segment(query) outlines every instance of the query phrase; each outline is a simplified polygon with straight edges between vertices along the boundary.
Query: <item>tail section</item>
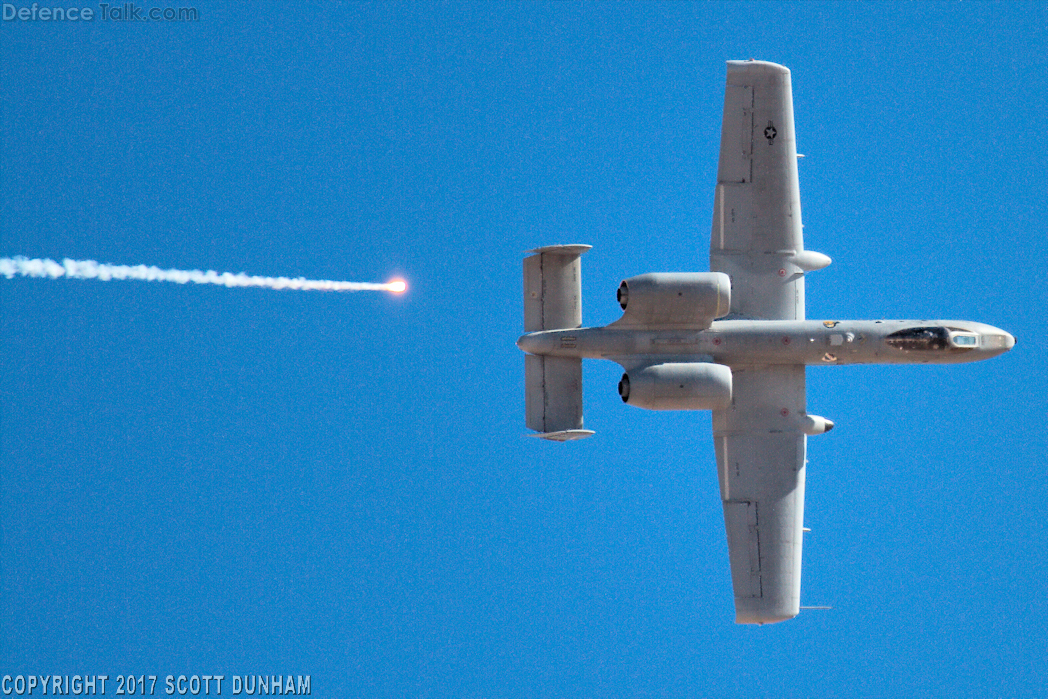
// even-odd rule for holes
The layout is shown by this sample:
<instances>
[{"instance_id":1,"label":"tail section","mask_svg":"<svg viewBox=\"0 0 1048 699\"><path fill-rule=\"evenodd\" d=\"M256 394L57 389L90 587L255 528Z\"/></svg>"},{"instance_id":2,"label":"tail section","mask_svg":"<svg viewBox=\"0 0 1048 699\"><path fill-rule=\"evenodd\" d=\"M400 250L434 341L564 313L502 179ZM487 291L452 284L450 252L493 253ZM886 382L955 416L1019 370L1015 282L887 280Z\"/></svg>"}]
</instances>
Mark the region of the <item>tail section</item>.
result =
<instances>
[{"instance_id":1,"label":"tail section","mask_svg":"<svg viewBox=\"0 0 1048 699\"><path fill-rule=\"evenodd\" d=\"M592 247L587 245L560 245L544 247L529 251L536 254L524 259L524 306L525 312L524 326L525 333L544 330L576 328L581 326L581 299L580 256Z\"/></svg>"},{"instance_id":2,"label":"tail section","mask_svg":"<svg viewBox=\"0 0 1048 699\"><path fill-rule=\"evenodd\" d=\"M524 320L525 332L581 327L581 297L580 256L592 247L587 245L547 246L530 251L537 254L524 259ZM528 354L525 358L526 404L527 427L541 433L534 436L557 441L568 441L592 436L593 432L583 429L581 358L543 356Z\"/></svg>"},{"instance_id":3,"label":"tail section","mask_svg":"<svg viewBox=\"0 0 1048 699\"><path fill-rule=\"evenodd\" d=\"M526 400L526 411L527 427L540 433L535 436L556 441L566 441L584 438L593 435L592 431L583 429L582 394L582 376L581 359L533 355L527 354L525 358Z\"/></svg>"}]
</instances>

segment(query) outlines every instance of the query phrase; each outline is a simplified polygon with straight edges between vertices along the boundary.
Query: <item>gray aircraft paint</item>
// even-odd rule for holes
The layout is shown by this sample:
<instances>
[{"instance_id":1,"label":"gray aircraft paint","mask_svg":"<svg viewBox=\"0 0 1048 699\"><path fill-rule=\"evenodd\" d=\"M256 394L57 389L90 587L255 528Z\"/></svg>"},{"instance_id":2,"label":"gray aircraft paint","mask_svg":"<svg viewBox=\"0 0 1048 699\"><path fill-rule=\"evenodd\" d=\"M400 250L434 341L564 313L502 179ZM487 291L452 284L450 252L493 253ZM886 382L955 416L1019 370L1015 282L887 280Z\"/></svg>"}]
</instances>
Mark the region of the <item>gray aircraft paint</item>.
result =
<instances>
[{"instance_id":1,"label":"gray aircraft paint","mask_svg":"<svg viewBox=\"0 0 1048 699\"><path fill-rule=\"evenodd\" d=\"M521 349L532 354L552 356L609 359L627 367L671 361L679 357L695 362L695 355L703 355L704 360L732 366L771 364L776 365L962 363L994 357L1014 346L1014 339L1006 332L982 323L948 320L799 321L721 320L713 322L706 330L667 330L621 329L610 327L542 331L523 336L518 344ZM908 349L889 344L888 337L906 329L942 328L948 339L942 351L931 349ZM955 346L949 343L949 337L975 336L976 345Z\"/></svg>"},{"instance_id":2,"label":"gray aircraft paint","mask_svg":"<svg viewBox=\"0 0 1048 699\"><path fill-rule=\"evenodd\" d=\"M832 421L806 413L805 366L829 364L952 364L991 358L1012 349L1016 340L1007 332L979 322L945 320L805 320L804 276L831 263L827 256L803 248L790 71L779 65L757 61L730 61L728 70L710 250L710 273L649 274L625 280L618 293L624 316L607 327L581 328L581 255L591 248L585 245L548 246L534 250L524 263L525 334L516 343L525 352L527 425L545 439L565 442L594 434L583 428L581 358L610 359L626 370L618 388L624 401L650 409L710 409L738 623L764 624L790 619L799 614L806 438L833 429Z\"/></svg>"}]
</instances>

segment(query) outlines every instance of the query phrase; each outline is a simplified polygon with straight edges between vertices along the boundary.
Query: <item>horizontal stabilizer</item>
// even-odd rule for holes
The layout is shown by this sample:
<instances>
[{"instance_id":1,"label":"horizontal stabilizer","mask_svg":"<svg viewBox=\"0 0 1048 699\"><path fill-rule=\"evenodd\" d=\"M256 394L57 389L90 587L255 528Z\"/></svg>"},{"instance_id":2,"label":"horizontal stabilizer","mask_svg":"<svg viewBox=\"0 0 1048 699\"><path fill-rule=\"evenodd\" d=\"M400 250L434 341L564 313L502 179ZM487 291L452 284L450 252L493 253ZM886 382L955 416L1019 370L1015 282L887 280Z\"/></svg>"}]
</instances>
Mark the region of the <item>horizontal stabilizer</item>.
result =
<instances>
[{"instance_id":1,"label":"horizontal stabilizer","mask_svg":"<svg viewBox=\"0 0 1048 699\"><path fill-rule=\"evenodd\" d=\"M576 328L581 326L581 297L580 256L592 247L587 245L559 245L542 247L528 252L538 253L524 259L524 329L527 333L544 330Z\"/></svg>"},{"instance_id":2,"label":"horizontal stabilizer","mask_svg":"<svg viewBox=\"0 0 1048 699\"><path fill-rule=\"evenodd\" d=\"M526 405L526 421L527 427L540 433L540 437L560 441L583 438L594 433L583 429L582 386L582 372L581 359L535 355L527 354L525 359Z\"/></svg>"}]
</instances>

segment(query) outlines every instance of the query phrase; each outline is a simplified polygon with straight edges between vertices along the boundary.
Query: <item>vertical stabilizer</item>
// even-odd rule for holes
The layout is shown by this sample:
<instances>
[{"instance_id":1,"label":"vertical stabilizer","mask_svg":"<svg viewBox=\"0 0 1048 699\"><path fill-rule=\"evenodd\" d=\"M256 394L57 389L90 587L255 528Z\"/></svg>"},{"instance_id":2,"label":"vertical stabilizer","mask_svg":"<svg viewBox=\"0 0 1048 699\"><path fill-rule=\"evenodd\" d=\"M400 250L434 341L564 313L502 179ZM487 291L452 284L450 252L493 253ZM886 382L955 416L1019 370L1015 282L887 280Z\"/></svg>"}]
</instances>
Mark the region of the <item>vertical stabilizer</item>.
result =
<instances>
[{"instance_id":1,"label":"vertical stabilizer","mask_svg":"<svg viewBox=\"0 0 1048 699\"><path fill-rule=\"evenodd\" d=\"M537 253L524 259L524 328L527 333L549 330L577 328L581 326L581 273L580 256L592 247L587 245L559 245L539 248L528 252ZM583 429L581 358L543 356L528 354L525 359L527 427L541 433L536 436L556 441L568 441L590 436L594 432Z\"/></svg>"}]
</instances>

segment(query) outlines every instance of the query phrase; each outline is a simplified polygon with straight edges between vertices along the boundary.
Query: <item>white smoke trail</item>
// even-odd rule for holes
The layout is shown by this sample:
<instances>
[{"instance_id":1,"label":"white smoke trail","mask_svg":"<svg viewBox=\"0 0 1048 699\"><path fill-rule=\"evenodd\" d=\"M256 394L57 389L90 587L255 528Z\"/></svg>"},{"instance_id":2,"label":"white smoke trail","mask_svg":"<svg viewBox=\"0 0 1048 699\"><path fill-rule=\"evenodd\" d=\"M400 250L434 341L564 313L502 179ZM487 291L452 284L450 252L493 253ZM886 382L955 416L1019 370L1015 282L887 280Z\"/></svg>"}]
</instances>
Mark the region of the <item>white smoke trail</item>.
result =
<instances>
[{"instance_id":1,"label":"white smoke trail","mask_svg":"<svg viewBox=\"0 0 1048 699\"><path fill-rule=\"evenodd\" d=\"M229 287L257 287L273 289L336 291L386 291L397 293L407 290L404 281L396 280L386 283L372 283L307 279L301 278L251 276L243 273L218 273L214 271L163 269L153 266L138 265L134 266L102 264L92 260L79 260L63 259L61 264L51 259L32 259L19 256L12 258L0 258L0 274L10 279L16 276L56 279L63 276L77 279L161 281L179 283L211 284Z\"/></svg>"}]
</instances>

